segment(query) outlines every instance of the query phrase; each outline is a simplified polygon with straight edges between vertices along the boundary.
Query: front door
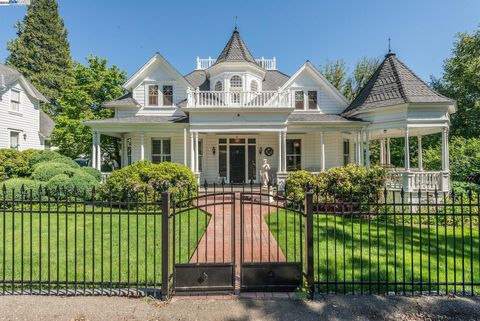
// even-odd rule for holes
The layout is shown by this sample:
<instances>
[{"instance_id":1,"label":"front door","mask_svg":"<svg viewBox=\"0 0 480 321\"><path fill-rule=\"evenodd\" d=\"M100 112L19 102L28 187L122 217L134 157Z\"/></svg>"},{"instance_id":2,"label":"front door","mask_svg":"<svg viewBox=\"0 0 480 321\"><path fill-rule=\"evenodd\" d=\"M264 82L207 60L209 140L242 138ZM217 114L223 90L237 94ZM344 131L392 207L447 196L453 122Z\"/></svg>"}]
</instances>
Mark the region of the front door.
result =
<instances>
[{"instance_id":1,"label":"front door","mask_svg":"<svg viewBox=\"0 0 480 321\"><path fill-rule=\"evenodd\" d=\"M240 183L245 182L245 146L243 145L240 146L236 145L230 145L230 179L231 183Z\"/></svg>"}]
</instances>

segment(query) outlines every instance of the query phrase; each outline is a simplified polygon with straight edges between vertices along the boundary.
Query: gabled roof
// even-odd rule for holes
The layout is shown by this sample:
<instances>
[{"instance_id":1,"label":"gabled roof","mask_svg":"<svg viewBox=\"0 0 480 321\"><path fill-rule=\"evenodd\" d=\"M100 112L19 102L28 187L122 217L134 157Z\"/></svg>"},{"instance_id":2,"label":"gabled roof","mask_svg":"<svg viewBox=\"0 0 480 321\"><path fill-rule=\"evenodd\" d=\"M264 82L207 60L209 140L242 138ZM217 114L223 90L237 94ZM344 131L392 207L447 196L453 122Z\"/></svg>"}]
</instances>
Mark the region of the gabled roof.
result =
<instances>
[{"instance_id":1,"label":"gabled roof","mask_svg":"<svg viewBox=\"0 0 480 321\"><path fill-rule=\"evenodd\" d=\"M39 128L39 132L42 136L47 137L49 137L52 133L54 129L55 125L55 123L46 113L41 110L40 109Z\"/></svg>"},{"instance_id":2,"label":"gabled roof","mask_svg":"<svg viewBox=\"0 0 480 321\"><path fill-rule=\"evenodd\" d=\"M105 107L141 107L141 105L132 97L132 93L128 91L128 93L122 96L110 101L105 102L103 105Z\"/></svg>"},{"instance_id":3,"label":"gabled roof","mask_svg":"<svg viewBox=\"0 0 480 321\"><path fill-rule=\"evenodd\" d=\"M12 68L2 64L0 64L0 87L4 85L4 86L8 86L16 81L20 81L26 88L30 95L39 100L45 102L49 102L29 81L18 71Z\"/></svg>"},{"instance_id":4,"label":"gabled roof","mask_svg":"<svg viewBox=\"0 0 480 321\"><path fill-rule=\"evenodd\" d=\"M454 101L440 94L431 88L408 68L407 66L398 59L394 53L388 53L383 61L357 96L346 109L343 114L352 114L364 110L375 108L391 106L407 103L454 103Z\"/></svg>"},{"instance_id":5,"label":"gabled roof","mask_svg":"<svg viewBox=\"0 0 480 321\"><path fill-rule=\"evenodd\" d=\"M255 64L255 60L251 53L238 32L237 28L235 28L229 40L224 48L218 57L214 65L218 64L222 62L250 62Z\"/></svg>"}]
</instances>

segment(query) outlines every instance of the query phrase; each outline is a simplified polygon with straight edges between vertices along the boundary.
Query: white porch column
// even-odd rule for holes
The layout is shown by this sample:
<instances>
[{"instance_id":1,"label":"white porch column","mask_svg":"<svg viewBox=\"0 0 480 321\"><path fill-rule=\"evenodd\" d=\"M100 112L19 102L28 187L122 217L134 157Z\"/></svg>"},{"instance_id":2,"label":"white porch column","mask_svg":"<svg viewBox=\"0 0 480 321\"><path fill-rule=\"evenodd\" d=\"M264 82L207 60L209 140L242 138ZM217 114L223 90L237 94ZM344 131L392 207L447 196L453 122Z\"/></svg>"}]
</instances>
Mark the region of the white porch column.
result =
<instances>
[{"instance_id":1,"label":"white porch column","mask_svg":"<svg viewBox=\"0 0 480 321\"><path fill-rule=\"evenodd\" d=\"M386 143L386 162L389 166L391 164L391 160L390 147L390 138L387 138Z\"/></svg>"},{"instance_id":2,"label":"white porch column","mask_svg":"<svg viewBox=\"0 0 480 321\"><path fill-rule=\"evenodd\" d=\"M445 127L442 132L442 170L446 172L447 171L449 171L449 153L448 134L448 129L449 128Z\"/></svg>"},{"instance_id":3,"label":"white porch column","mask_svg":"<svg viewBox=\"0 0 480 321\"><path fill-rule=\"evenodd\" d=\"M142 133L140 135L140 159L141 161L145 160L145 135L146 134Z\"/></svg>"},{"instance_id":4,"label":"white porch column","mask_svg":"<svg viewBox=\"0 0 480 321\"><path fill-rule=\"evenodd\" d=\"M96 160L97 160L96 156L96 152L97 148L96 149L97 141L97 132L93 131L95 132L92 132L92 151L91 162L91 166L94 168L96 168Z\"/></svg>"},{"instance_id":5,"label":"white porch column","mask_svg":"<svg viewBox=\"0 0 480 321\"><path fill-rule=\"evenodd\" d=\"M195 132L195 145L194 149L195 153L195 173L198 173L199 171L199 166L198 168L199 160L199 156L198 147L199 145L198 132Z\"/></svg>"},{"instance_id":6,"label":"white porch column","mask_svg":"<svg viewBox=\"0 0 480 321\"><path fill-rule=\"evenodd\" d=\"M409 153L410 149L409 142L409 132L408 127L404 129L404 138L405 142L404 147L404 157L405 169L406 171L410 171L410 157Z\"/></svg>"},{"instance_id":7,"label":"white porch column","mask_svg":"<svg viewBox=\"0 0 480 321\"><path fill-rule=\"evenodd\" d=\"M418 165L419 171L423 171L423 155L422 140L422 136L418 136L417 138L418 142Z\"/></svg>"},{"instance_id":8,"label":"white porch column","mask_svg":"<svg viewBox=\"0 0 480 321\"><path fill-rule=\"evenodd\" d=\"M365 130L366 149L365 163L368 170L370 167L370 156L369 143L370 135L369 130Z\"/></svg>"},{"instance_id":9,"label":"white porch column","mask_svg":"<svg viewBox=\"0 0 480 321\"><path fill-rule=\"evenodd\" d=\"M286 155L287 147L286 149L287 132L285 131L281 134L283 135L282 140L282 170L283 172L287 172L287 166Z\"/></svg>"},{"instance_id":10,"label":"white porch column","mask_svg":"<svg viewBox=\"0 0 480 321\"><path fill-rule=\"evenodd\" d=\"M321 171L325 171L325 153L324 136L324 131L320 132L320 167Z\"/></svg>"},{"instance_id":11,"label":"white porch column","mask_svg":"<svg viewBox=\"0 0 480 321\"><path fill-rule=\"evenodd\" d=\"M385 163L385 139L380 139L380 164L384 165Z\"/></svg>"},{"instance_id":12,"label":"white porch column","mask_svg":"<svg viewBox=\"0 0 480 321\"><path fill-rule=\"evenodd\" d=\"M283 155L282 148L282 131L279 131L278 134L278 172L283 172L282 169L282 153Z\"/></svg>"},{"instance_id":13,"label":"white porch column","mask_svg":"<svg viewBox=\"0 0 480 321\"><path fill-rule=\"evenodd\" d=\"M193 172L195 172L195 161L194 144L194 134L191 130L190 132L190 167Z\"/></svg>"},{"instance_id":14,"label":"white porch column","mask_svg":"<svg viewBox=\"0 0 480 321\"><path fill-rule=\"evenodd\" d=\"M96 164L98 170L100 171L101 169L102 160L101 145L101 135L98 131L97 133L97 148L96 155L97 159Z\"/></svg>"},{"instance_id":15,"label":"white porch column","mask_svg":"<svg viewBox=\"0 0 480 321\"><path fill-rule=\"evenodd\" d=\"M184 149L183 151L184 155L184 159L183 162L186 167L187 165L187 129L185 126L184 131L184 136L183 145Z\"/></svg>"}]
</instances>

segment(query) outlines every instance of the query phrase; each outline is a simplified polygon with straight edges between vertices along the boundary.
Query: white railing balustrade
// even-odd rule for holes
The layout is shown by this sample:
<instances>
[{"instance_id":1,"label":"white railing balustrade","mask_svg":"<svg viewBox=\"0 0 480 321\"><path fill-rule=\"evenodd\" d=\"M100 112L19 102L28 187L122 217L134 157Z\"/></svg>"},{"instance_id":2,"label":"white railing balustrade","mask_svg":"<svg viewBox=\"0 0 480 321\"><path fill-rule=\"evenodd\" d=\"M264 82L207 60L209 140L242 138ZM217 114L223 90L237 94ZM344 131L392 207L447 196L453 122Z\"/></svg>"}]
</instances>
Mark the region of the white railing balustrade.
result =
<instances>
[{"instance_id":1,"label":"white railing balustrade","mask_svg":"<svg viewBox=\"0 0 480 321\"><path fill-rule=\"evenodd\" d=\"M275 70L277 69L276 64L276 57L270 58L265 58L263 57L255 59L257 65L267 70ZM199 70L204 70L210 68L216 61L216 59L210 57L206 58L202 58L198 57L196 59L196 69Z\"/></svg>"},{"instance_id":2,"label":"white railing balustrade","mask_svg":"<svg viewBox=\"0 0 480 321\"><path fill-rule=\"evenodd\" d=\"M245 108L254 107L291 107L292 105L290 92L266 91L259 91L255 92L247 91L203 91L195 90L197 91L187 90L187 107L247 107Z\"/></svg>"},{"instance_id":3,"label":"white railing balustrade","mask_svg":"<svg viewBox=\"0 0 480 321\"><path fill-rule=\"evenodd\" d=\"M435 190L435 188L440 189L440 179L441 173L439 172L414 172L413 177L411 182L411 186L416 190L420 189L421 190Z\"/></svg>"},{"instance_id":4,"label":"white railing balustrade","mask_svg":"<svg viewBox=\"0 0 480 321\"><path fill-rule=\"evenodd\" d=\"M436 171L392 171L388 172L386 185L388 189L399 190L403 188L406 191L436 191L448 191L442 183L442 172Z\"/></svg>"}]
</instances>

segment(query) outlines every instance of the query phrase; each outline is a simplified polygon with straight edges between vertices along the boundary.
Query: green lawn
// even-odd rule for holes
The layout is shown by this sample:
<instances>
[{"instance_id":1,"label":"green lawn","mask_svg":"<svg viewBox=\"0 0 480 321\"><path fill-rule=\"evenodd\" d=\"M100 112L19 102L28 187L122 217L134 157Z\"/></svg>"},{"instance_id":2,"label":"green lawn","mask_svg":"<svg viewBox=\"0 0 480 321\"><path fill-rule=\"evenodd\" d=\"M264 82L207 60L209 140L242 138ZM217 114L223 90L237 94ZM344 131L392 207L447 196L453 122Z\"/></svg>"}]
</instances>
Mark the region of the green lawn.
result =
<instances>
[{"instance_id":1,"label":"green lawn","mask_svg":"<svg viewBox=\"0 0 480 321\"><path fill-rule=\"evenodd\" d=\"M314 214L314 253L315 281L319 283L319 291L324 292L367 292L383 293L387 292L438 291L461 291L480 293L480 266L479 227L474 223L471 230L469 224L454 227L450 226L420 225L411 223L385 222L385 220L372 220L320 214ZM283 211L270 214L266 219L284 254L288 256L288 261L300 261L300 246L304 247L299 238L300 230L299 215ZM449 284L427 286L429 281ZM370 280L379 283L371 286L364 284ZM342 284L330 284L336 281ZM466 283L465 287L458 283ZM384 283L389 283L388 288Z\"/></svg>"},{"instance_id":2,"label":"green lawn","mask_svg":"<svg viewBox=\"0 0 480 321\"><path fill-rule=\"evenodd\" d=\"M100 209L96 207L93 215L91 207L77 208L77 215L71 206L67 215L65 209L52 210L51 214L45 213L29 213L26 209L25 214L0 211L0 280L25 280L25 288L29 289L28 280L43 281L51 280L52 289L57 281L63 282L68 281L106 283L111 282L130 283L131 285L161 282L161 263L162 259L161 232L161 212L146 214L142 210L126 212L117 209L103 208L103 214L99 213ZM202 211L192 210L176 216L175 233L171 224L171 238L175 234L176 239L176 260L188 261L204 231L211 216ZM7 282L3 286L0 282L0 292L4 289L12 289L11 282ZM190 225L190 238L185 237L188 225ZM173 258L173 241L170 254ZM42 288L47 289L49 284L43 284ZM14 287L18 289L22 286L18 284Z\"/></svg>"}]
</instances>

